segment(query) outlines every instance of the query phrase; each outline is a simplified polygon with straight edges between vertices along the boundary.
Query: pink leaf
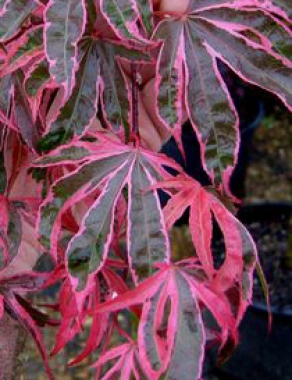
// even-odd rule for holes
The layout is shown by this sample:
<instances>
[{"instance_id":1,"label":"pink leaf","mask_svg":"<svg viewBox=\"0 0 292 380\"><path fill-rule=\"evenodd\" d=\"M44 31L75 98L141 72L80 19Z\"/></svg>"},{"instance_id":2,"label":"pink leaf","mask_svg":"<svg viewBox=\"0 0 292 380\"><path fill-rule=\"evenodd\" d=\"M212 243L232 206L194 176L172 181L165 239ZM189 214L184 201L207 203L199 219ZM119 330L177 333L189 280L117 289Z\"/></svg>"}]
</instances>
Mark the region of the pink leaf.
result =
<instances>
[{"instance_id":1,"label":"pink leaf","mask_svg":"<svg viewBox=\"0 0 292 380\"><path fill-rule=\"evenodd\" d=\"M77 44L82 36L85 27L86 9L84 0L68 0L64 7L64 2L60 0L50 0L46 8L45 17L45 45L46 53L50 66L50 72L55 81L64 87L65 91L64 97L67 99L71 93L75 83L75 72L77 68Z\"/></svg>"}]
</instances>

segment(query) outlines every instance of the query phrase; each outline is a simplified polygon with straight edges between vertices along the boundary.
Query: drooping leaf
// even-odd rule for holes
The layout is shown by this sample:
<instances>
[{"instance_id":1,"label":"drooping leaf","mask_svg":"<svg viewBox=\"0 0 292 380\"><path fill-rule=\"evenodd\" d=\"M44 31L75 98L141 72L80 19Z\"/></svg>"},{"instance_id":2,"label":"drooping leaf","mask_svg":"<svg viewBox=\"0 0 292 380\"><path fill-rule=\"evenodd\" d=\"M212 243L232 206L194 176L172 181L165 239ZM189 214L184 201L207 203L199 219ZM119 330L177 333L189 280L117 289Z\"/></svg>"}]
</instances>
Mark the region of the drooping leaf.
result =
<instances>
[{"instance_id":1,"label":"drooping leaf","mask_svg":"<svg viewBox=\"0 0 292 380\"><path fill-rule=\"evenodd\" d=\"M290 108L292 103L291 83L292 75L292 63L287 52L291 39L288 29L276 18L271 16L255 4L235 4L223 2L219 5L213 1L206 2L192 0L189 5L188 12L184 17L170 16L159 23L155 35L156 39L162 40L163 44L158 63L158 109L161 119L168 125L175 128L180 124L180 116L184 93L186 96L186 106L188 114L199 139L203 166L215 183L223 182L227 190L230 173L234 165L238 147L238 121L231 97L218 69L217 60L221 59L235 71L242 79L260 86L274 93ZM182 91L183 80L185 85ZM277 52L276 46L280 46Z\"/></svg>"},{"instance_id":2,"label":"drooping leaf","mask_svg":"<svg viewBox=\"0 0 292 380\"><path fill-rule=\"evenodd\" d=\"M75 74L77 67L77 44L81 37L84 31L86 19L86 9L84 0L69 0L65 3L60 0L51 0L47 6L45 14L45 47L46 53L50 66L50 71L52 76L58 83L64 87L65 93L65 98L69 97L75 84Z\"/></svg>"},{"instance_id":3,"label":"drooping leaf","mask_svg":"<svg viewBox=\"0 0 292 380\"><path fill-rule=\"evenodd\" d=\"M139 303L143 305L141 319L139 326L138 341L140 357L140 364L151 379L160 379L163 373L175 380L184 379L199 379L202 369L202 360L204 352L205 333L202 321L201 310L198 303L200 299L213 314L215 318L219 316L217 321L223 332L222 337L233 333L235 322L230 307L227 302L214 293L193 274L188 274L188 267L163 265L158 273L146 280L137 287L122 294L112 300L100 305L93 313L115 312ZM216 311L216 308L220 308L220 314ZM218 300L217 306L215 300Z\"/></svg>"},{"instance_id":4,"label":"drooping leaf","mask_svg":"<svg viewBox=\"0 0 292 380\"><path fill-rule=\"evenodd\" d=\"M188 207L190 207L190 229L197 256L207 276L215 288L224 292L232 288L239 292L239 305L236 312L239 322L247 306L251 303L252 287L252 278L256 263L258 259L256 247L250 235L246 229L212 192L206 190L196 181L188 177L182 177L161 185L174 188L177 186L178 191L168 202L164 210L165 220L169 229ZM218 223L223 235L226 249L224 262L218 270L215 270L211 248L211 243L213 232L213 227L212 214ZM183 188L180 188L181 183L183 183Z\"/></svg>"}]
</instances>

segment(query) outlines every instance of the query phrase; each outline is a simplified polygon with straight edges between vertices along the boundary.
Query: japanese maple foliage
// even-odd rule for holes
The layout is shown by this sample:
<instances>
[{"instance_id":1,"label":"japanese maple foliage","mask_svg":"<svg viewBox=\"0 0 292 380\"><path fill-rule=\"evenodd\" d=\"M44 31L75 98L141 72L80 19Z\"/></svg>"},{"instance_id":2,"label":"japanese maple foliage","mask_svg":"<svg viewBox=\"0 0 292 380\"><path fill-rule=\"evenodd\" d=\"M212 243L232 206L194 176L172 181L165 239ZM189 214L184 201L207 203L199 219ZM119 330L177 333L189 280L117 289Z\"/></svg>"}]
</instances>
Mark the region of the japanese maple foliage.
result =
<instances>
[{"instance_id":1,"label":"japanese maple foliage","mask_svg":"<svg viewBox=\"0 0 292 380\"><path fill-rule=\"evenodd\" d=\"M229 180L237 160L239 145L239 119L229 91L218 66L220 60L243 80L273 93L292 111L292 16L289 0L191 0L182 2L176 7L173 2L142 0L0 0L0 320L6 312L32 334L42 354L48 376L53 379L41 331L46 325L58 327L53 355L57 353L70 341L83 332L83 326L91 320L91 331L83 351L69 364L74 365L95 353L96 379L150 379L195 380L201 378L207 343L217 344L223 356L238 342L237 329L252 298L252 277L258 259L255 245L248 231L236 218ZM207 189L190 177L173 160L154 150L154 135L173 136L182 150L181 137L182 124L188 118L199 140L202 164L212 183ZM172 257L169 234L172 227L189 207L189 226L195 250L194 258L183 259L177 263ZM57 305L52 308L60 314L57 321L31 305L24 297L27 292L40 291L56 283L60 284ZM224 261L219 267L215 265L211 244L214 220L219 225L225 242ZM33 269L42 254L50 254L55 266L53 272L39 273ZM154 83L150 97L150 105L142 105L143 92L150 83ZM168 195L167 205L162 208L158 191L165 191Z\"/></svg>"}]
</instances>

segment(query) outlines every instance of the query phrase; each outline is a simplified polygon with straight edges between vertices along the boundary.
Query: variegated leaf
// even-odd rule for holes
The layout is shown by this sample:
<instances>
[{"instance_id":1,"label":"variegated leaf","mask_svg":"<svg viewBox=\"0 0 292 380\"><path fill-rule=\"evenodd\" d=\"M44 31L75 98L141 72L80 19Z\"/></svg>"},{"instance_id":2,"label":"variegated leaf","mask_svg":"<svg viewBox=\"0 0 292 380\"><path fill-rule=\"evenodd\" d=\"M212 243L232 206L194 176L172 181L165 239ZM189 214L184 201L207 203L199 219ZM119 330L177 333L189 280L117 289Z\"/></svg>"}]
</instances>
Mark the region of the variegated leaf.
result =
<instances>
[{"instance_id":1,"label":"variegated leaf","mask_svg":"<svg viewBox=\"0 0 292 380\"><path fill-rule=\"evenodd\" d=\"M138 340L141 366L151 379L160 379L163 373L175 380L186 379L199 379L201 374L206 334L199 305L199 300L209 309L216 319L222 331L222 342L226 342L226 337L234 332L235 320L232 314L231 308L226 299L222 298L206 286L194 271L188 272L192 265L192 260L188 266L161 265L160 271L133 289L121 294L114 299L99 305L95 313L104 313L115 312L133 305L142 304L142 312L138 334Z\"/></svg>"},{"instance_id":2,"label":"variegated leaf","mask_svg":"<svg viewBox=\"0 0 292 380\"><path fill-rule=\"evenodd\" d=\"M32 97L36 96L37 93L42 86L49 81L50 77L49 69L48 66L47 61L43 60L32 70L26 78L24 86L25 86L25 90L28 95L28 96Z\"/></svg>"},{"instance_id":3,"label":"variegated leaf","mask_svg":"<svg viewBox=\"0 0 292 380\"><path fill-rule=\"evenodd\" d=\"M112 172L107 183L95 204L93 204L88 212L85 216L81 227L77 235L76 234L70 242L67 251L68 268L72 277L78 278L78 290L82 289L86 284L88 274L98 271L104 263L107 255L112 238L114 219L114 212L117 201L125 184L129 171L131 163L129 159L119 168Z\"/></svg>"},{"instance_id":4,"label":"variegated leaf","mask_svg":"<svg viewBox=\"0 0 292 380\"><path fill-rule=\"evenodd\" d=\"M235 71L242 79L265 88L278 96L288 107L292 107L292 90L291 32L284 23L255 4L249 8L246 2L234 4L222 1L220 5L215 1L193 1L189 3L188 14L183 18L171 16L161 22L155 33L155 38L163 42L158 63L158 111L161 118L167 125L175 128L181 125L181 109L183 100L183 93L186 93L186 106L188 114L199 139L203 166L215 184L223 182L227 190L230 175L235 163L239 142L237 115L230 95L218 68L217 60L221 59ZM182 90L182 82L186 84Z\"/></svg>"},{"instance_id":5,"label":"variegated leaf","mask_svg":"<svg viewBox=\"0 0 292 380\"><path fill-rule=\"evenodd\" d=\"M75 83L75 74L77 67L77 44L84 32L86 16L86 10L84 0L69 0L65 3L61 0L50 0L47 6L45 14L45 48L47 57L49 61L51 74L55 81L65 88L65 98L69 98Z\"/></svg>"},{"instance_id":6,"label":"variegated leaf","mask_svg":"<svg viewBox=\"0 0 292 380\"><path fill-rule=\"evenodd\" d=\"M137 25L137 21L139 16L135 2L132 0L101 0L101 9L108 22L117 36L122 39L130 40L139 41L141 37L139 33Z\"/></svg>"},{"instance_id":7,"label":"variegated leaf","mask_svg":"<svg viewBox=\"0 0 292 380\"><path fill-rule=\"evenodd\" d=\"M95 117L97 113L97 104L100 97L103 114L105 120L113 130L117 132L123 130L129 133L130 127L130 95L127 80L118 60L120 58L125 58L139 62L150 61L150 57L146 54L134 49L130 49L115 43L99 40L96 41L92 40L84 44L81 49L80 54L82 57L76 77L76 82L71 96L61 110L56 120L48 128L49 133L45 135L40 144L48 142L56 136L63 135L63 142L74 135L81 135L85 133L87 128Z\"/></svg>"},{"instance_id":8,"label":"variegated leaf","mask_svg":"<svg viewBox=\"0 0 292 380\"><path fill-rule=\"evenodd\" d=\"M14 109L15 121L19 129L21 135L28 147L33 150L35 149L38 139L38 132L36 124L34 123L30 107L23 86L23 81L22 77L19 72L13 73L14 83Z\"/></svg>"},{"instance_id":9,"label":"variegated leaf","mask_svg":"<svg viewBox=\"0 0 292 380\"><path fill-rule=\"evenodd\" d=\"M28 32L23 35L17 40L13 42L13 51L16 50L7 60L3 66L0 71L0 76L5 76L12 73L18 69L23 67L33 61L39 56L43 57L43 31L42 27L36 27L28 30ZM8 54L9 56L9 47L8 49Z\"/></svg>"},{"instance_id":10,"label":"variegated leaf","mask_svg":"<svg viewBox=\"0 0 292 380\"><path fill-rule=\"evenodd\" d=\"M215 289L226 292L231 288L238 293L238 307L236 311L238 321L240 321L247 307L251 303L252 285L252 277L258 258L257 251L252 238L246 229L235 217L218 198L215 194L201 187L199 183L192 179L187 177L181 177L174 181L170 181L169 186L176 188L180 183L184 184L183 188L177 187L178 191L168 202L164 209L165 219L169 229L188 207L190 207L190 229L197 256L207 276ZM225 259L220 268L216 270L213 263L213 255L211 249L211 244L213 233L213 215L223 234L226 249L225 254ZM167 186L167 180L161 187Z\"/></svg>"},{"instance_id":11,"label":"variegated leaf","mask_svg":"<svg viewBox=\"0 0 292 380\"><path fill-rule=\"evenodd\" d=\"M61 110L59 116L50 126L50 133L62 132L63 131L67 134L72 136L73 134L82 135L95 117L97 112L97 108L99 91L99 82L100 68L97 43L90 43L87 47L80 63L76 78L75 86L69 99Z\"/></svg>"},{"instance_id":12,"label":"variegated leaf","mask_svg":"<svg viewBox=\"0 0 292 380\"><path fill-rule=\"evenodd\" d=\"M134 165L129 183L129 210L128 233L128 244L129 256L132 269L141 276L149 275L153 270L153 264L161 261L165 254L169 249L167 236L165 236L165 228L159 200L156 193L151 191L145 192L145 190L151 187L155 182L147 170L148 169L137 160Z\"/></svg>"},{"instance_id":13,"label":"variegated leaf","mask_svg":"<svg viewBox=\"0 0 292 380\"><path fill-rule=\"evenodd\" d=\"M34 0L15 0L7 2L4 6L4 11L0 13L0 42L3 42L13 36L18 30L21 25L36 7L37 5Z\"/></svg>"},{"instance_id":14,"label":"variegated leaf","mask_svg":"<svg viewBox=\"0 0 292 380\"><path fill-rule=\"evenodd\" d=\"M142 23L142 24L145 29L148 36L149 37L152 35L153 31L153 22L152 18L153 16L152 14L153 10L152 1L148 0L138 0L137 5Z\"/></svg>"},{"instance_id":15,"label":"variegated leaf","mask_svg":"<svg viewBox=\"0 0 292 380\"><path fill-rule=\"evenodd\" d=\"M99 150L94 144L84 143L91 152L87 157L81 152L80 159L82 163L76 170L57 181L52 187L52 191L41 208L39 230L42 242L51 252L55 257L59 234L61 228L60 217L67 209L86 196L103 186L103 191L97 200L89 209L76 236L68 246L68 257L74 256L74 260L83 262L84 251L86 257L90 259L90 252L94 254L96 246L93 241L97 242L99 235L102 240L99 245L100 253L96 259L96 271L107 255L111 238L113 221L117 201L122 189L127 185L129 199L128 212L133 218L132 224L128 224L128 239L129 257L134 277L144 277L146 273L153 271L155 262L169 261L169 253L168 238L158 198L156 192L143 193L145 187L149 187L155 183L163 165L178 168L175 164L164 158L160 163L157 156L143 150L105 140ZM64 162L69 163L72 154L71 162L75 162L74 155L77 151L71 143L72 150L69 154L70 144L66 150L61 149L57 150L64 156ZM50 166L51 157L57 154L54 152L38 161L38 166ZM52 165L61 164L58 158ZM96 223L91 222L96 219Z\"/></svg>"}]
</instances>

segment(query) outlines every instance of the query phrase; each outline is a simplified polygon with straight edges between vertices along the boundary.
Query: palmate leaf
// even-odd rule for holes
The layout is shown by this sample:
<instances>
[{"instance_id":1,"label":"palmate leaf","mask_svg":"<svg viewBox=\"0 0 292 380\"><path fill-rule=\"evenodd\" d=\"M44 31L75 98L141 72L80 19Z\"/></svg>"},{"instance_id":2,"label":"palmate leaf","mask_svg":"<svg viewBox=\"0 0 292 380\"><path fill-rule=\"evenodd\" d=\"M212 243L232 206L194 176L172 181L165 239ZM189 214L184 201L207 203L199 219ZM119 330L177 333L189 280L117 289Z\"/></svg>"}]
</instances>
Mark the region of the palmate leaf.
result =
<instances>
[{"instance_id":1,"label":"palmate leaf","mask_svg":"<svg viewBox=\"0 0 292 380\"><path fill-rule=\"evenodd\" d=\"M203 165L212 180L217 184L223 181L227 189L229 177L235 162L238 148L238 121L232 100L218 68L217 59L221 59L229 66L244 80L264 88L276 94L288 107L292 107L292 63L287 52L291 49L291 31L277 18L253 3L226 1L198 1L192 0L186 15L180 16L171 15L160 22L155 33L155 38L163 42L157 66L158 90L158 112L166 124L174 128L179 127L183 93L186 94L186 106L188 115L199 138ZM184 79L185 87L181 88Z\"/></svg>"},{"instance_id":2,"label":"palmate leaf","mask_svg":"<svg viewBox=\"0 0 292 380\"><path fill-rule=\"evenodd\" d=\"M50 71L52 76L56 82L64 87L66 100L70 95L75 83L75 74L77 67L77 44L84 32L86 19L86 13L85 0L69 0L65 3L61 0L50 0L46 8L45 17L45 45L46 55L50 65Z\"/></svg>"},{"instance_id":3,"label":"palmate leaf","mask_svg":"<svg viewBox=\"0 0 292 380\"><path fill-rule=\"evenodd\" d=\"M43 204L40 211L39 230L41 242L46 248L51 250L52 255L56 258L58 240L61 227L61 215L71 206L102 187L102 192L86 213L84 217L78 233L71 240L67 248L66 254L69 272L76 287L78 279L83 288L88 276L97 272L103 265L106 258L113 235L113 229L115 209L119 197L124 187L128 187L128 213L132 219L128 222L127 233L129 259L134 279L152 271L155 263L169 260L169 253L168 240L161 211L159 200L155 191L143 192L146 186L150 187L155 184L160 173L164 173L162 166L168 166L179 170L178 166L170 160L156 155L141 148L136 148L107 140L101 135L97 135L103 141L101 145L82 142L69 144L40 159L36 164L40 167L69 163L79 163L78 168L57 181L52 187L49 195Z\"/></svg>"},{"instance_id":4,"label":"palmate leaf","mask_svg":"<svg viewBox=\"0 0 292 380\"><path fill-rule=\"evenodd\" d=\"M18 30L21 25L37 6L37 3L33 0L14 0L12 1L8 1L4 4L0 4L0 20L0 42L4 42L14 35Z\"/></svg>"},{"instance_id":5,"label":"palmate leaf","mask_svg":"<svg viewBox=\"0 0 292 380\"><path fill-rule=\"evenodd\" d=\"M48 128L48 132L43 139L44 142L49 142L51 138L59 134L66 134L64 136L83 135L97 114L98 100L100 99L104 117L105 120L112 129L116 131L124 130L129 134L130 104L128 83L118 61L119 58L125 58L136 62L149 61L150 57L135 49L128 49L119 43L110 42L97 39L88 42L80 48L82 57L76 77L76 82L71 96L65 104L57 118Z\"/></svg>"},{"instance_id":6,"label":"palmate leaf","mask_svg":"<svg viewBox=\"0 0 292 380\"><path fill-rule=\"evenodd\" d=\"M224 343L228 335L234 333L235 321L228 301L213 291L195 274L196 263L195 259L184 265L161 265L159 272L143 282L134 289L128 291L105 303L101 304L92 312L96 314L114 312L136 305L142 305L142 313L139 326L138 337L139 359L140 364L150 379L160 379L163 373L168 378L175 380L183 379L188 380L199 379L202 371L202 363L206 338L206 333L202 318L199 300L207 307L214 316L221 330L222 343Z\"/></svg>"},{"instance_id":7,"label":"palmate leaf","mask_svg":"<svg viewBox=\"0 0 292 380\"><path fill-rule=\"evenodd\" d=\"M258 259L256 247L250 235L247 230L226 207L212 192L205 189L197 182L191 178L186 176L182 176L168 182L161 183L161 187L178 189L177 193L171 197L164 209L164 212L167 228L171 228L175 222L183 213L190 206L190 215L189 222L190 230L197 256L206 274L214 289L225 292L231 289L237 293L239 299L236 310L238 323L239 323L247 307L251 303L252 295L252 279L254 270ZM213 215L223 234L225 246L225 258L223 263L220 268L216 270L214 266L211 244L213 232Z\"/></svg>"}]
</instances>

